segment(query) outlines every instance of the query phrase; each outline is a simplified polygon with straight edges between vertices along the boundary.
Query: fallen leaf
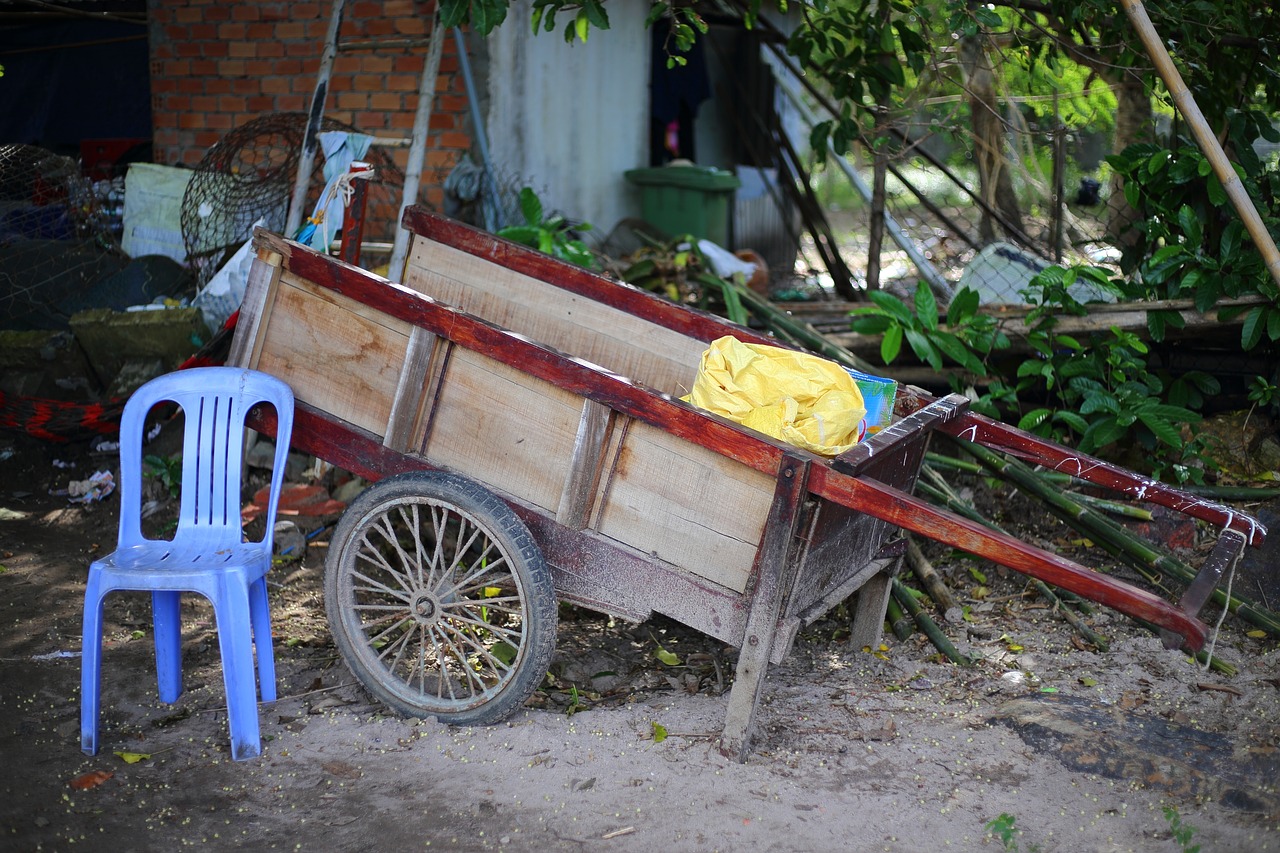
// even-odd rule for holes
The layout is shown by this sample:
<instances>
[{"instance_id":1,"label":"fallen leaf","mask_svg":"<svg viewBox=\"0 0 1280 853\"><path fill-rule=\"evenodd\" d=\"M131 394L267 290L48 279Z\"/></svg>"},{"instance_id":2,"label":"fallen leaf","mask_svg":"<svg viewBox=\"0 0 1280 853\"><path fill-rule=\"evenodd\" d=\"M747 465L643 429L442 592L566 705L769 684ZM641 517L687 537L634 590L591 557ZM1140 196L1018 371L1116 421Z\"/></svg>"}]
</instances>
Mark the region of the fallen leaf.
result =
<instances>
[{"instance_id":1,"label":"fallen leaf","mask_svg":"<svg viewBox=\"0 0 1280 853\"><path fill-rule=\"evenodd\" d=\"M667 729L661 724L655 721L652 723L653 739L655 743L659 743L665 740L668 735Z\"/></svg>"},{"instance_id":2,"label":"fallen leaf","mask_svg":"<svg viewBox=\"0 0 1280 853\"><path fill-rule=\"evenodd\" d=\"M86 773L73 779L68 783L71 788L77 790L88 790L97 787L114 776L114 772L102 770L94 770Z\"/></svg>"},{"instance_id":3,"label":"fallen leaf","mask_svg":"<svg viewBox=\"0 0 1280 853\"><path fill-rule=\"evenodd\" d=\"M1243 692L1233 686L1223 684L1197 683L1196 688L1203 692L1209 691L1222 692L1237 696L1244 696Z\"/></svg>"},{"instance_id":4,"label":"fallen leaf","mask_svg":"<svg viewBox=\"0 0 1280 853\"><path fill-rule=\"evenodd\" d=\"M655 651L655 656L663 663L669 666L675 666L680 664L680 660L678 656L670 652L659 646Z\"/></svg>"},{"instance_id":5,"label":"fallen leaf","mask_svg":"<svg viewBox=\"0 0 1280 853\"><path fill-rule=\"evenodd\" d=\"M1092 687L1097 686L1098 683L1096 679L1089 677L1082 677L1078 679L1081 684L1086 687Z\"/></svg>"},{"instance_id":6,"label":"fallen leaf","mask_svg":"<svg viewBox=\"0 0 1280 853\"><path fill-rule=\"evenodd\" d=\"M1259 629L1247 631L1246 634L1247 636L1254 639L1265 639L1267 635L1266 631Z\"/></svg>"},{"instance_id":7,"label":"fallen leaf","mask_svg":"<svg viewBox=\"0 0 1280 853\"><path fill-rule=\"evenodd\" d=\"M122 759L126 764L134 764L145 759L151 758L151 754L147 754L124 751L116 751L114 754Z\"/></svg>"}]
</instances>

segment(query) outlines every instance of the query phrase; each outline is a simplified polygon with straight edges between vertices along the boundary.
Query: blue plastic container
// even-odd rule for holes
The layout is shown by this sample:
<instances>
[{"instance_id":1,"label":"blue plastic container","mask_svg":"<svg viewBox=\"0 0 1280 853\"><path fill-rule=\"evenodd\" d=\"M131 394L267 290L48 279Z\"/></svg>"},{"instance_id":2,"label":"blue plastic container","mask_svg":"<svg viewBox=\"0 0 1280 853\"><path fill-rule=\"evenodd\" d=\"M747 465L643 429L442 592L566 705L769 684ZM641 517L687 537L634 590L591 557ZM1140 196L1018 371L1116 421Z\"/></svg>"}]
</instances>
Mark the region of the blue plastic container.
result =
<instances>
[{"instance_id":1,"label":"blue plastic container","mask_svg":"<svg viewBox=\"0 0 1280 853\"><path fill-rule=\"evenodd\" d=\"M867 431L868 435L873 435L890 424L893 417L893 409L896 396L897 382L891 379L872 375L850 368L845 368L856 382L863 397L867 412L866 417Z\"/></svg>"}]
</instances>

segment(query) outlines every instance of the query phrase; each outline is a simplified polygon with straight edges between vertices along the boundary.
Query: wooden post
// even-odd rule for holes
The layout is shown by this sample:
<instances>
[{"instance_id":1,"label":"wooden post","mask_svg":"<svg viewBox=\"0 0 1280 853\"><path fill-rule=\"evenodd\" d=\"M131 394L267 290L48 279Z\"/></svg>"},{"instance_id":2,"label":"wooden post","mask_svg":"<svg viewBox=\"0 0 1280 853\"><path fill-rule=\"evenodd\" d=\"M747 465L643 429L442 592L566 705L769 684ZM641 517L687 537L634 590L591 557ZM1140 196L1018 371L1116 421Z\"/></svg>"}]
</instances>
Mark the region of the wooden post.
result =
<instances>
[{"instance_id":1,"label":"wooden post","mask_svg":"<svg viewBox=\"0 0 1280 853\"><path fill-rule=\"evenodd\" d=\"M755 584L743 639L740 648L734 684L730 694L725 726L720 746L721 753L740 762L745 762L749 750L756 707L759 701L779 619L797 569L793 544L801 519L803 502L807 492L809 463L798 455L787 452L781 460L776 489L755 563Z\"/></svg>"},{"instance_id":2,"label":"wooden post","mask_svg":"<svg viewBox=\"0 0 1280 853\"><path fill-rule=\"evenodd\" d=\"M1188 89L1150 19L1141 0L1121 0L1124 9L1192 132L1262 256L1274 280L1280 285L1280 252L1234 170L1223 149Z\"/></svg>"}]
</instances>

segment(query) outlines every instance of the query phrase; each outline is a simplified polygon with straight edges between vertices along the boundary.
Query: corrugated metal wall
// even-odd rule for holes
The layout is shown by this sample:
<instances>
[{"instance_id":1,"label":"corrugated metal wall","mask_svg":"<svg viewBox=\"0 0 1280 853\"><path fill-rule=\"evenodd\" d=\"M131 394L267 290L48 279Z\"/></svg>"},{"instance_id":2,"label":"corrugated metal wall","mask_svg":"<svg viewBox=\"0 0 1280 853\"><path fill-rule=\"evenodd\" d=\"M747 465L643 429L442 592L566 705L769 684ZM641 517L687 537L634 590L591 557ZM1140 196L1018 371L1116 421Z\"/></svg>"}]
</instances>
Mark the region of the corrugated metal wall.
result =
<instances>
[{"instance_id":1,"label":"corrugated metal wall","mask_svg":"<svg viewBox=\"0 0 1280 853\"><path fill-rule=\"evenodd\" d=\"M592 223L602 237L621 219L639 210L635 192L622 177L625 170L647 164L648 128L648 42L643 24L648 8L647 0L612 0L608 5L611 30L592 30L586 43L566 44L560 32L531 34L528 0L520 0L512 5L509 19L487 39L489 98L486 120L494 168L501 182L533 186L546 207Z\"/></svg>"}]
</instances>

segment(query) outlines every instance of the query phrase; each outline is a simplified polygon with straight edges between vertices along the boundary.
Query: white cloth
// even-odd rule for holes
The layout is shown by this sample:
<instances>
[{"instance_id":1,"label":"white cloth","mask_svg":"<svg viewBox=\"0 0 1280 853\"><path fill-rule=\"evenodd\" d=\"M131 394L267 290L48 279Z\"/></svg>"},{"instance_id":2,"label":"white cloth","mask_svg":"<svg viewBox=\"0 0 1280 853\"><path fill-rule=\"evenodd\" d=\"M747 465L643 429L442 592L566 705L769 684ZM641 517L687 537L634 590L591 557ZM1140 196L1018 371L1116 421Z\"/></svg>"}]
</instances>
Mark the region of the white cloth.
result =
<instances>
[{"instance_id":1,"label":"white cloth","mask_svg":"<svg viewBox=\"0 0 1280 853\"><path fill-rule=\"evenodd\" d=\"M352 162L362 159L367 152L374 137L364 134L335 131L319 133L320 146L325 158L323 173L327 182L311 218L319 222L309 241L312 248L326 253L335 234L342 229L345 205L343 193L339 191L338 183L348 171Z\"/></svg>"}]
</instances>

